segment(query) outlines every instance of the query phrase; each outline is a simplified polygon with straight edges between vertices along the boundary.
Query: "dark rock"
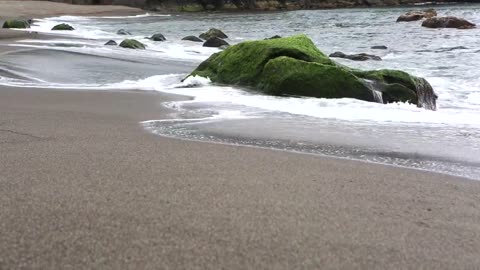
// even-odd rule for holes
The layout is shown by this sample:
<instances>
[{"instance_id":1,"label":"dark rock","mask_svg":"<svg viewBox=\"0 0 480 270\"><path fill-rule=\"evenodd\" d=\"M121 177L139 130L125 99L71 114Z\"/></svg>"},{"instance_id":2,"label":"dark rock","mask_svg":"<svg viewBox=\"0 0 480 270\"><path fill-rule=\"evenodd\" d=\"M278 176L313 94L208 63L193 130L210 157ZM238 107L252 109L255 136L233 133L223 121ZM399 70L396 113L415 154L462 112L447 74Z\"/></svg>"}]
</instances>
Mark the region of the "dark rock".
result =
<instances>
[{"instance_id":1,"label":"dark rock","mask_svg":"<svg viewBox=\"0 0 480 270\"><path fill-rule=\"evenodd\" d=\"M21 29L30 28L30 24L26 21L20 20L8 20L4 22L3 27L4 28L15 29Z\"/></svg>"},{"instance_id":2,"label":"dark rock","mask_svg":"<svg viewBox=\"0 0 480 270\"><path fill-rule=\"evenodd\" d=\"M338 64L321 52L309 38L304 35L298 35L291 37L269 40L250 41L231 46L223 51L214 54L198 66L189 76L209 77L213 83L240 85L253 88L266 94L279 96L286 95L305 96L323 98L354 98L367 101L384 103L395 102L411 102L427 109L436 110L436 96L431 86L426 80L398 70L386 70L364 71L350 68Z\"/></svg>"},{"instance_id":3,"label":"dark rock","mask_svg":"<svg viewBox=\"0 0 480 270\"><path fill-rule=\"evenodd\" d=\"M464 19L459 18L455 17L434 17L432 18L426 19L422 24L423 27L432 28L448 28L467 29L471 29L476 27L476 25Z\"/></svg>"},{"instance_id":4,"label":"dark rock","mask_svg":"<svg viewBox=\"0 0 480 270\"><path fill-rule=\"evenodd\" d=\"M61 31L70 31L75 30L72 26L68 24L62 23L63 24L59 24L53 27L52 30Z\"/></svg>"},{"instance_id":5,"label":"dark rock","mask_svg":"<svg viewBox=\"0 0 480 270\"><path fill-rule=\"evenodd\" d=\"M437 16L437 12L433 9L426 9L428 10L418 11L410 11L405 14L402 15L397 18L397 22L404 22L417 21L426 18L431 18Z\"/></svg>"},{"instance_id":6,"label":"dark rock","mask_svg":"<svg viewBox=\"0 0 480 270\"><path fill-rule=\"evenodd\" d=\"M446 48L442 48L434 51L435 53L448 52L456 50L464 50L469 48L462 46L456 46L454 47Z\"/></svg>"},{"instance_id":7,"label":"dark rock","mask_svg":"<svg viewBox=\"0 0 480 270\"><path fill-rule=\"evenodd\" d=\"M195 36L187 36L181 39L183 40L197 42L203 42L203 40Z\"/></svg>"},{"instance_id":8,"label":"dark rock","mask_svg":"<svg viewBox=\"0 0 480 270\"><path fill-rule=\"evenodd\" d=\"M121 29L117 31L117 35L130 35L132 34L124 29Z\"/></svg>"},{"instance_id":9,"label":"dark rock","mask_svg":"<svg viewBox=\"0 0 480 270\"><path fill-rule=\"evenodd\" d=\"M216 37L211 37L213 38L209 38L203 45L203 47L221 47L226 45L226 46L230 45L224 40Z\"/></svg>"},{"instance_id":10,"label":"dark rock","mask_svg":"<svg viewBox=\"0 0 480 270\"><path fill-rule=\"evenodd\" d=\"M103 45L107 45L114 46L118 45L116 41L112 40L109 40L108 42Z\"/></svg>"},{"instance_id":11,"label":"dark rock","mask_svg":"<svg viewBox=\"0 0 480 270\"><path fill-rule=\"evenodd\" d=\"M340 58L349 59L355 61L362 61L373 60L378 61L382 60L379 56L367 54L365 53L355 54L347 55L341 52L337 52L330 54L329 57Z\"/></svg>"},{"instance_id":12,"label":"dark rock","mask_svg":"<svg viewBox=\"0 0 480 270\"><path fill-rule=\"evenodd\" d=\"M385 50L389 48L388 47L383 45L378 45L380 46L372 46L371 49Z\"/></svg>"},{"instance_id":13,"label":"dark rock","mask_svg":"<svg viewBox=\"0 0 480 270\"><path fill-rule=\"evenodd\" d=\"M268 40L281 38L282 37L278 35L274 35L276 36L273 36L269 38L265 38L265 40Z\"/></svg>"},{"instance_id":14,"label":"dark rock","mask_svg":"<svg viewBox=\"0 0 480 270\"><path fill-rule=\"evenodd\" d=\"M164 35L162 34L158 33L153 35L148 39L150 39L154 41L166 41L166 39Z\"/></svg>"},{"instance_id":15,"label":"dark rock","mask_svg":"<svg viewBox=\"0 0 480 270\"><path fill-rule=\"evenodd\" d=\"M126 39L122 41L119 46L124 48L135 49L145 49L145 45L142 43L136 40L132 39Z\"/></svg>"},{"instance_id":16,"label":"dark rock","mask_svg":"<svg viewBox=\"0 0 480 270\"><path fill-rule=\"evenodd\" d=\"M212 28L207 31L207 32L200 34L200 36L199 37L204 40L208 40L213 37L219 38L220 39L224 39L228 38L228 36L220 30L215 28Z\"/></svg>"}]
</instances>

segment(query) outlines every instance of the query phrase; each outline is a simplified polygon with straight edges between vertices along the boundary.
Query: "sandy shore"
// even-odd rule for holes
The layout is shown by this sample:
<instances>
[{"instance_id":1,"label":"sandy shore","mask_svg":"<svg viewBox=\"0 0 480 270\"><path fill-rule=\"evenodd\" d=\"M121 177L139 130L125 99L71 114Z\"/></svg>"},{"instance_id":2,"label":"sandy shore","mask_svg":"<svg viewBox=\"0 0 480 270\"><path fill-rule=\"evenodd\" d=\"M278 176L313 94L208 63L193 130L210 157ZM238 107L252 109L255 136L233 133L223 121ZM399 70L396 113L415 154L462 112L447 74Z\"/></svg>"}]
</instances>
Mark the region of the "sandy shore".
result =
<instances>
[{"instance_id":1,"label":"sandy shore","mask_svg":"<svg viewBox=\"0 0 480 270\"><path fill-rule=\"evenodd\" d=\"M130 15L143 14L146 12L140 9L122 6L113 6L103 5L99 6L77 5L73 5L53 2L20 0L0 0L0 21L11 18L22 18L26 19L47 17L51 16L70 15L100 16L117 15Z\"/></svg>"},{"instance_id":2,"label":"sandy shore","mask_svg":"<svg viewBox=\"0 0 480 270\"><path fill-rule=\"evenodd\" d=\"M447 176L378 165L252 148L193 142L159 137L145 132L138 124L140 120L168 117L169 111L160 106L160 102L174 98L159 93L16 89L2 87L0 95L0 269L24 268L61 269L68 265L74 268L154 268L290 269L294 268L391 269L472 269L480 264L480 211L478 207L480 196L480 183Z\"/></svg>"},{"instance_id":3,"label":"sandy shore","mask_svg":"<svg viewBox=\"0 0 480 270\"><path fill-rule=\"evenodd\" d=\"M480 182L443 175L379 165L255 148L185 141L156 136L145 131L138 123L143 120L167 118L171 112L159 104L164 101L182 98L153 92L134 92L51 90L0 87L0 269L220 269L476 269L480 263ZM16 48L0 47L0 52ZM0 37L11 35L3 32Z\"/></svg>"}]
</instances>

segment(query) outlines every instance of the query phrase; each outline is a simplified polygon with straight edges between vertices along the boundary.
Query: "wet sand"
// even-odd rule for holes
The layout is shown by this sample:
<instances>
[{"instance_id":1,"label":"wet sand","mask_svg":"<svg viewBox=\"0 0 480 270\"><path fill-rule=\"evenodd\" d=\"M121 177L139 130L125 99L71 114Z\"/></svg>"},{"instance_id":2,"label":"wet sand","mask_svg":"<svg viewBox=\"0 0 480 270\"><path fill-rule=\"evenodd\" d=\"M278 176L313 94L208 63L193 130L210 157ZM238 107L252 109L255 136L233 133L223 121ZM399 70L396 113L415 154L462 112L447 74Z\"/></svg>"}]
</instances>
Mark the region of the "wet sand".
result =
<instances>
[{"instance_id":1,"label":"wet sand","mask_svg":"<svg viewBox=\"0 0 480 270\"><path fill-rule=\"evenodd\" d=\"M480 264L478 253L480 246L480 183L442 175L379 165L254 148L184 141L156 136L145 132L139 124L142 120L168 117L170 111L160 106L160 102L180 98L151 92L110 92L2 88L0 92L0 269L27 268L63 269L67 266L74 268L155 268L290 269L294 268L371 269L457 269L474 268Z\"/></svg>"},{"instance_id":2,"label":"wet sand","mask_svg":"<svg viewBox=\"0 0 480 270\"><path fill-rule=\"evenodd\" d=\"M3 25L3 20L13 18L25 18L23 19L40 18L54 16L67 15L102 16L114 15L118 16L129 15L143 14L146 12L140 9L122 6L96 5L94 6L90 5L73 5L61 3L42 1L14 0L0 0L0 21Z\"/></svg>"},{"instance_id":3,"label":"wet sand","mask_svg":"<svg viewBox=\"0 0 480 270\"><path fill-rule=\"evenodd\" d=\"M138 123L143 120L169 118L171 111L161 106L162 102L182 97L151 92L79 91L0 87L0 269L34 268L43 269L219 269L474 269L480 265L480 182L443 175L374 164L256 148L185 141L156 136L145 131Z\"/></svg>"}]
</instances>

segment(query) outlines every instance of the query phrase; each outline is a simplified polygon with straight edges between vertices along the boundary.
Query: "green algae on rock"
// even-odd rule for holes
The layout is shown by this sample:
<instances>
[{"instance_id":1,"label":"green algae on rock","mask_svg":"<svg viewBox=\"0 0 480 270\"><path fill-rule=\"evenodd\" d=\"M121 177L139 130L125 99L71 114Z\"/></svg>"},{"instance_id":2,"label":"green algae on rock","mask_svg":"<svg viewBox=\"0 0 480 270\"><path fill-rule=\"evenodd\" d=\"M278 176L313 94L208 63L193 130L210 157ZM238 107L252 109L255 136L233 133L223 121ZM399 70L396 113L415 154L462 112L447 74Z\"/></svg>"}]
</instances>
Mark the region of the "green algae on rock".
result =
<instances>
[{"instance_id":1,"label":"green algae on rock","mask_svg":"<svg viewBox=\"0 0 480 270\"><path fill-rule=\"evenodd\" d=\"M219 39L224 39L228 38L228 36L220 30L215 28L211 28L206 32L199 35L200 38L206 40L207 40L214 37L221 38Z\"/></svg>"},{"instance_id":2,"label":"green algae on rock","mask_svg":"<svg viewBox=\"0 0 480 270\"><path fill-rule=\"evenodd\" d=\"M363 71L346 67L335 62L321 52L307 36L303 35L295 36L268 40L248 41L230 47L221 52L215 54L199 65L190 75L208 77L213 82L251 87L266 94L275 95L293 95L323 98L354 98L362 100L382 103L401 102L409 102L431 110L436 110L436 96L431 86L425 79L416 77L402 71L392 70Z\"/></svg>"},{"instance_id":3,"label":"green algae on rock","mask_svg":"<svg viewBox=\"0 0 480 270\"><path fill-rule=\"evenodd\" d=\"M134 39L126 39L122 41L119 46L124 48L135 49L145 49L145 45L142 43Z\"/></svg>"},{"instance_id":4,"label":"green algae on rock","mask_svg":"<svg viewBox=\"0 0 480 270\"><path fill-rule=\"evenodd\" d=\"M59 24L53 27L52 30L61 31L70 31L75 30L72 26L68 24L62 23L63 24Z\"/></svg>"},{"instance_id":5,"label":"green algae on rock","mask_svg":"<svg viewBox=\"0 0 480 270\"><path fill-rule=\"evenodd\" d=\"M3 28L16 29L23 29L30 28L30 24L26 21L20 20L8 20L4 22L3 27Z\"/></svg>"}]
</instances>

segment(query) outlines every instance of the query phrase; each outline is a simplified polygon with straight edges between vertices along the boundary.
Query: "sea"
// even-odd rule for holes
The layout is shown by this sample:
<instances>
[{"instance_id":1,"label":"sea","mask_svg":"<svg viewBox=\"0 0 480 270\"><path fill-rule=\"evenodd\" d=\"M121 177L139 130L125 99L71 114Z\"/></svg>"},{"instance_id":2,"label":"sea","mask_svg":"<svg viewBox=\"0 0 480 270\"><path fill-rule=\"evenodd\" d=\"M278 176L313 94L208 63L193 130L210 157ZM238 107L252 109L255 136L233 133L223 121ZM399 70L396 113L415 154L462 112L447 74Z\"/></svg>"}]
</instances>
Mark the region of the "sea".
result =
<instances>
[{"instance_id":1,"label":"sea","mask_svg":"<svg viewBox=\"0 0 480 270\"><path fill-rule=\"evenodd\" d=\"M421 27L421 22L395 22L398 16L412 9L426 8L420 7L339 9L257 13L205 13L165 14L149 13L133 16L84 17L66 16L37 19L28 31L47 33L36 38L12 41L11 45L22 49L0 56L0 85L23 87L118 91L155 91L184 96L183 101L167 102L160 104L173 110L169 118L147 119L139 124L149 132L174 138L259 147L346 159L350 159L454 175L480 180L480 28L467 30L449 29L429 29ZM334 59L343 65L368 70L389 68L402 70L427 79L438 96L436 111L426 110L407 103L380 104L352 99L325 99L294 96L274 97L237 86L216 85L207 78L186 76L219 48L204 48L201 43L181 40L184 36L198 35L210 28L222 29L228 36L227 41L233 45L244 41L263 39L276 35L285 36L305 34L311 38L321 51L328 54L338 51L346 53L368 53L380 56L383 60L358 62L344 59ZM480 4L434 6L440 16L458 16L480 25ZM110 39L119 43L126 38L134 38L147 45L147 50L135 50L103 45ZM51 28L58 23L69 23L76 30L52 33ZM155 42L146 38L156 33L162 33L168 41ZM131 32L131 36L117 35L119 28ZM386 50L370 49L380 45L387 46Z\"/></svg>"}]
</instances>

